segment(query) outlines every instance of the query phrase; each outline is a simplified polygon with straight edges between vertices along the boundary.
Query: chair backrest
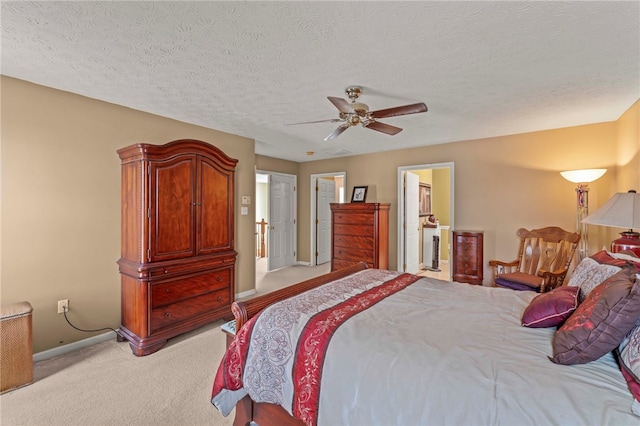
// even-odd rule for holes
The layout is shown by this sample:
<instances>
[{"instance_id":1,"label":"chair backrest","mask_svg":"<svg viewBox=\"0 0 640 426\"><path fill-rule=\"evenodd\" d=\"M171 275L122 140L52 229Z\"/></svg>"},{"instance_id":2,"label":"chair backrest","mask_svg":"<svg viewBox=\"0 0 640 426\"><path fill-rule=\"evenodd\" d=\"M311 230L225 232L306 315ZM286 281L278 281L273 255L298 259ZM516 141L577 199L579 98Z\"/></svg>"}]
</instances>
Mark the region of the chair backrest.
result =
<instances>
[{"instance_id":1,"label":"chair backrest","mask_svg":"<svg viewBox=\"0 0 640 426\"><path fill-rule=\"evenodd\" d=\"M539 229L529 230L521 228L517 231L517 235L520 239L520 246L518 256L518 270L524 273L537 275L539 270L544 270L554 272L568 269L574 255L578 242L580 239L580 233L566 231L558 227L546 227Z\"/></svg>"}]
</instances>

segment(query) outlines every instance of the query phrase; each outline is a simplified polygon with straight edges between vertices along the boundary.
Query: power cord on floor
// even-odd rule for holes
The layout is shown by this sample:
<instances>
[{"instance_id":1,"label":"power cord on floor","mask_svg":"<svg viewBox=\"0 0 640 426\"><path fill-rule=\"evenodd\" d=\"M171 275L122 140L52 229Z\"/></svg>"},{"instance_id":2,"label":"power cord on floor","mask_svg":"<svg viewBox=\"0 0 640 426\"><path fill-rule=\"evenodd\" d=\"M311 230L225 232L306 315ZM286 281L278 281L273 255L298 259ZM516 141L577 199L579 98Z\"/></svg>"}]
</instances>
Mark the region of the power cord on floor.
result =
<instances>
[{"instance_id":1,"label":"power cord on floor","mask_svg":"<svg viewBox=\"0 0 640 426\"><path fill-rule=\"evenodd\" d=\"M70 326L75 329L82 332L96 332L109 330L114 332L117 336L122 337L118 330L108 327L96 329L84 329L77 327L71 323L67 316L67 309L65 306L63 309L63 314L65 319Z\"/></svg>"}]
</instances>

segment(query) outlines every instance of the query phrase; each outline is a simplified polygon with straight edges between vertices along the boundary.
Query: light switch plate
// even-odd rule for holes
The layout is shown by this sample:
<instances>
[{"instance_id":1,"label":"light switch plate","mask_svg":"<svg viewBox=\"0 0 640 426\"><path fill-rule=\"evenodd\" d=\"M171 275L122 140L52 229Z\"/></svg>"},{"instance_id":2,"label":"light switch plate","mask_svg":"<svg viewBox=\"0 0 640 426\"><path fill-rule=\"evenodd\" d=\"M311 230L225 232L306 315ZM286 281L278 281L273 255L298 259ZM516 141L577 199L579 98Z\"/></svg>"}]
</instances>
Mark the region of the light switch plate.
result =
<instances>
[{"instance_id":1,"label":"light switch plate","mask_svg":"<svg viewBox=\"0 0 640 426\"><path fill-rule=\"evenodd\" d=\"M241 215L248 215L248 207L241 207Z\"/></svg>"},{"instance_id":2,"label":"light switch plate","mask_svg":"<svg viewBox=\"0 0 640 426\"><path fill-rule=\"evenodd\" d=\"M251 203L251 197L249 196L242 196L241 198L241 202L243 205L247 205Z\"/></svg>"}]
</instances>

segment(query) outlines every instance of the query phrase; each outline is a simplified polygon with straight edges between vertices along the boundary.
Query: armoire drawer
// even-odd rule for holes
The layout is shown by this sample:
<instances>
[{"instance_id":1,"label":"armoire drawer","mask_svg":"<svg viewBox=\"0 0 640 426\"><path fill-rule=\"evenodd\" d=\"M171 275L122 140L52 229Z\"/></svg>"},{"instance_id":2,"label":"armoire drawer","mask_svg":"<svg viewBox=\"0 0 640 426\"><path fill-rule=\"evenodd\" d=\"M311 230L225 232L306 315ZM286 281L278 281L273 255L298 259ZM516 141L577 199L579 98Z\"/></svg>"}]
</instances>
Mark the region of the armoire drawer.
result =
<instances>
[{"instance_id":1,"label":"armoire drawer","mask_svg":"<svg viewBox=\"0 0 640 426\"><path fill-rule=\"evenodd\" d=\"M230 293L228 288L224 288L216 291L184 300L157 308L151 309L151 332L157 331L157 330L191 318L196 315L203 313L209 312L215 309L230 305L231 301Z\"/></svg>"},{"instance_id":2,"label":"armoire drawer","mask_svg":"<svg viewBox=\"0 0 640 426\"><path fill-rule=\"evenodd\" d=\"M220 289L228 289L230 282L230 277L231 273L230 269L226 268L192 277L175 280L159 284L154 284L151 289L152 295L152 308L158 307L196 296L214 291Z\"/></svg>"}]
</instances>

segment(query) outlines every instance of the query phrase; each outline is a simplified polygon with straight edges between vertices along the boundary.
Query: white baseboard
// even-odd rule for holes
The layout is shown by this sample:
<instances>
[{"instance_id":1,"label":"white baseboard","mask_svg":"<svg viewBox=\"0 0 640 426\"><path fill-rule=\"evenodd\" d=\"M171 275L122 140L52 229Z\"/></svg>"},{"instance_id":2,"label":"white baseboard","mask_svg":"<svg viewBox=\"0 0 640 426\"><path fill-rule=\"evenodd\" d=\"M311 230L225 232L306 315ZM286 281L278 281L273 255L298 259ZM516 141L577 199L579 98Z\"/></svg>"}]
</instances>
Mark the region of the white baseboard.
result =
<instances>
[{"instance_id":1,"label":"white baseboard","mask_svg":"<svg viewBox=\"0 0 640 426\"><path fill-rule=\"evenodd\" d=\"M238 292L235 296L235 300L237 300L245 298L253 295L257 293L258 292L254 289L246 291L239 293Z\"/></svg>"},{"instance_id":2,"label":"white baseboard","mask_svg":"<svg viewBox=\"0 0 640 426\"><path fill-rule=\"evenodd\" d=\"M96 344L116 338L116 334L113 332L109 332L94 336L65 345L40 352L33 354L33 361L36 362L51 358Z\"/></svg>"},{"instance_id":3,"label":"white baseboard","mask_svg":"<svg viewBox=\"0 0 640 426\"><path fill-rule=\"evenodd\" d=\"M311 264L311 262L297 261L296 263L297 265L310 266Z\"/></svg>"}]
</instances>

